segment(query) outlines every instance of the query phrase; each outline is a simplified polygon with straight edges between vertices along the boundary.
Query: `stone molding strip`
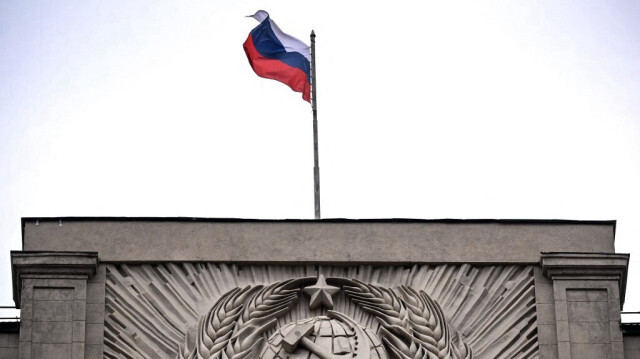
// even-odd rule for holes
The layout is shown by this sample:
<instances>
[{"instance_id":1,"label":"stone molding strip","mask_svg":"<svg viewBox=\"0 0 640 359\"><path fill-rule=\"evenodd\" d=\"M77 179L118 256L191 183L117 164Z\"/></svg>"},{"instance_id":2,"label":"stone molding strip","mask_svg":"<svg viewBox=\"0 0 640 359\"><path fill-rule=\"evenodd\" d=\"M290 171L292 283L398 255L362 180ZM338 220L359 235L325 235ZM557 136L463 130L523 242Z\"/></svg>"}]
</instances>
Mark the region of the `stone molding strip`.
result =
<instances>
[{"instance_id":1,"label":"stone molding strip","mask_svg":"<svg viewBox=\"0 0 640 359\"><path fill-rule=\"evenodd\" d=\"M58 279L62 278L77 279L88 279L95 275L98 265L98 252L61 252L39 251L11 251L12 274L13 286L13 295L16 308L20 308L21 304L22 280L27 278L50 279Z\"/></svg>"}]
</instances>

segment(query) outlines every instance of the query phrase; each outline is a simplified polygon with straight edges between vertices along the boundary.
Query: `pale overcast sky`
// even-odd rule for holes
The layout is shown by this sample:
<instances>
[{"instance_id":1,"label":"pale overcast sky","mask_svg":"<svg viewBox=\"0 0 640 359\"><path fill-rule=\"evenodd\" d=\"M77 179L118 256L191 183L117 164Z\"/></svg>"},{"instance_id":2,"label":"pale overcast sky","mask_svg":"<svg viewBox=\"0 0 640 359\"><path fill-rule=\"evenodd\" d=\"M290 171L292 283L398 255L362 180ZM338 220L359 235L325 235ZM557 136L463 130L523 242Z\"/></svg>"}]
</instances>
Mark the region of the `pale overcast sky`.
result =
<instances>
[{"instance_id":1,"label":"pale overcast sky","mask_svg":"<svg viewBox=\"0 0 640 359\"><path fill-rule=\"evenodd\" d=\"M313 155L310 105L280 83L255 76L241 47L256 20L243 17L265 8L284 31L308 43L311 29L317 33L317 61L322 211L324 218L504 218L618 220L616 251L632 254L625 310L640 311L640 209L640 1L591 0L518 2L514 1L193 1L47 1L3 0L0 7L0 305L12 305L9 250L21 248L20 217L48 216L161 216L275 218L313 218Z\"/></svg>"}]
</instances>

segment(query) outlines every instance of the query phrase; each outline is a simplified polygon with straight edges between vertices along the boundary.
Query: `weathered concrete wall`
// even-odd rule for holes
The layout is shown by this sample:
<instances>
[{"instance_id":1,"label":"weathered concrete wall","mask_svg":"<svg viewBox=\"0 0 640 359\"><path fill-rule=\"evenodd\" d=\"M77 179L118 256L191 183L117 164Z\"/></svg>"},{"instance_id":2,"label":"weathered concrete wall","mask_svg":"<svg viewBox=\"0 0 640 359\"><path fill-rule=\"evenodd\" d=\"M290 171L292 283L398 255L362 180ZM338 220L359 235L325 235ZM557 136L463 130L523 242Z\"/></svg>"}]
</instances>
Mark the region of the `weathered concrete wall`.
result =
<instances>
[{"instance_id":1,"label":"weathered concrete wall","mask_svg":"<svg viewBox=\"0 0 640 359\"><path fill-rule=\"evenodd\" d=\"M538 341L540 356L541 359L558 359L558 347L554 300L553 282L543 275L542 267L535 267L534 276L536 303L536 310L538 329Z\"/></svg>"},{"instance_id":2,"label":"weathered concrete wall","mask_svg":"<svg viewBox=\"0 0 640 359\"><path fill-rule=\"evenodd\" d=\"M103 358L104 328L105 302L105 285L106 273L104 265L100 265L95 276L89 279L87 283L86 310L85 339L85 359L99 359Z\"/></svg>"},{"instance_id":3,"label":"weathered concrete wall","mask_svg":"<svg viewBox=\"0 0 640 359\"><path fill-rule=\"evenodd\" d=\"M19 355L20 359L43 358L102 358L102 318L92 313L87 313L89 301L92 305L99 299L89 300L99 296L104 304L104 286L96 276L97 268L97 253L12 252L12 266L14 278L14 298L17 307L21 309L21 318L19 340ZM91 329L98 329L101 334L95 334ZM87 349L91 355L85 356ZM93 283L87 282L95 277ZM93 323L88 323L89 317Z\"/></svg>"},{"instance_id":4,"label":"weathered concrete wall","mask_svg":"<svg viewBox=\"0 0 640 359\"><path fill-rule=\"evenodd\" d=\"M114 219L24 219L24 250L53 251L98 251L102 262L148 262L193 261L272 263L276 262L303 263L538 263L541 252L592 252L614 253L614 222L536 221L419 221L411 222L375 221L238 221Z\"/></svg>"},{"instance_id":5,"label":"weathered concrete wall","mask_svg":"<svg viewBox=\"0 0 640 359\"><path fill-rule=\"evenodd\" d=\"M622 332L620 325L620 310L623 300L628 262L627 254L543 253L541 260L542 273L551 281L546 281L538 275L536 279L536 300L539 322L538 330L541 358L574 359L624 359L624 352ZM557 351L549 350L555 347Z\"/></svg>"},{"instance_id":6,"label":"weathered concrete wall","mask_svg":"<svg viewBox=\"0 0 640 359\"><path fill-rule=\"evenodd\" d=\"M624 345L624 359L640 359L640 336L629 336L625 335L623 339Z\"/></svg>"},{"instance_id":7,"label":"weathered concrete wall","mask_svg":"<svg viewBox=\"0 0 640 359\"><path fill-rule=\"evenodd\" d=\"M18 351L19 337L19 333L15 332L16 333L10 333L0 332L0 358L5 359L18 359Z\"/></svg>"}]
</instances>

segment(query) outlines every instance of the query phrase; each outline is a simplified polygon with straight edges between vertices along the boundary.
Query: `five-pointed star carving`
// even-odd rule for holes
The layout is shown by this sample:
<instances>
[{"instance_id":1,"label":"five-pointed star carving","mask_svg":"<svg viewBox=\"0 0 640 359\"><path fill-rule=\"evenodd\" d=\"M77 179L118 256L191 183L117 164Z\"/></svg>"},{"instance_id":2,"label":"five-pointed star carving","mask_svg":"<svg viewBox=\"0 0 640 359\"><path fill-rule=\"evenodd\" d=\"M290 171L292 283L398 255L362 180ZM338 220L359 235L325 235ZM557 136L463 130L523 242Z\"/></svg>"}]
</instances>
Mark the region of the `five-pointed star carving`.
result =
<instances>
[{"instance_id":1,"label":"five-pointed star carving","mask_svg":"<svg viewBox=\"0 0 640 359\"><path fill-rule=\"evenodd\" d=\"M329 310L333 308L333 303L332 296L339 292L340 289L337 287L327 285L325 278L323 274L319 274L316 284L305 288L303 292L310 296L310 308L314 309L322 305L326 306Z\"/></svg>"}]
</instances>

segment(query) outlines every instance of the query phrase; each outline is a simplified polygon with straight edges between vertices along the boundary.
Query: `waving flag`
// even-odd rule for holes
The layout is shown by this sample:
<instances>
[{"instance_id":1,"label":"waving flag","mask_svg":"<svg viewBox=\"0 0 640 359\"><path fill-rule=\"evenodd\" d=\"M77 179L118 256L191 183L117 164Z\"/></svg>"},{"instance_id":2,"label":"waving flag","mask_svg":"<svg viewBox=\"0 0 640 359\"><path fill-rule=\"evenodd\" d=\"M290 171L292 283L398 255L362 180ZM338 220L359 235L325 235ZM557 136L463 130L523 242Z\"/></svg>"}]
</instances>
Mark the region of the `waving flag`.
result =
<instances>
[{"instance_id":1,"label":"waving flag","mask_svg":"<svg viewBox=\"0 0 640 359\"><path fill-rule=\"evenodd\" d=\"M279 81L289 86L293 91L301 92L304 100L310 102L311 83L310 62L310 48L303 42L281 31L279 27L270 18L268 13L262 9L251 16L261 23L251 31L243 46L251 66L258 76Z\"/></svg>"}]
</instances>

